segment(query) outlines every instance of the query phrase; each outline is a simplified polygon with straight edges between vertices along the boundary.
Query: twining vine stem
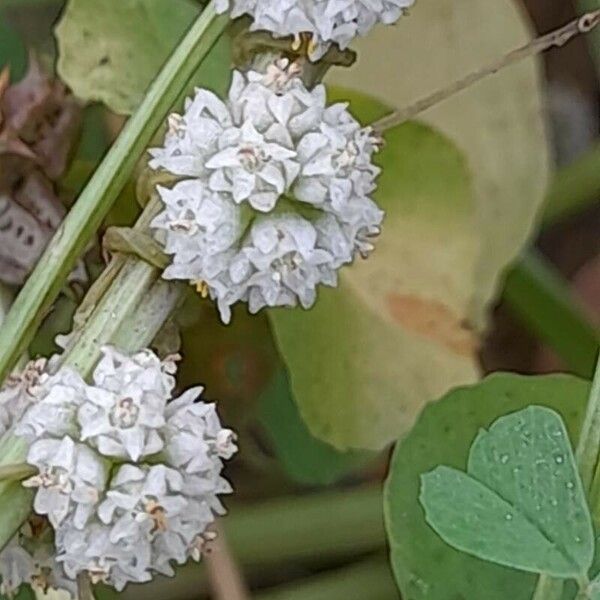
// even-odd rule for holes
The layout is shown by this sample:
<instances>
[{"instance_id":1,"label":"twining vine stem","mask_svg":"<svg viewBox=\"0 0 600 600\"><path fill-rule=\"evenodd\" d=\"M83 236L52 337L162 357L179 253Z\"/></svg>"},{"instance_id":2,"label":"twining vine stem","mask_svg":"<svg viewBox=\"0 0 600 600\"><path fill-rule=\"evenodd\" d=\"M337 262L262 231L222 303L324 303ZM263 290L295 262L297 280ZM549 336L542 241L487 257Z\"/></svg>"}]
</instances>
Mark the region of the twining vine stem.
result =
<instances>
[{"instance_id":1,"label":"twining vine stem","mask_svg":"<svg viewBox=\"0 0 600 600\"><path fill-rule=\"evenodd\" d=\"M491 64L481 68L454 82L444 89L437 91L407 107L395 111L373 123L372 127L376 130L382 132L387 130L413 118L482 80L511 65L555 47L562 47L579 35L589 33L600 24L600 9L585 14L559 29L536 39L524 46L512 51Z\"/></svg>"}]
</instances>

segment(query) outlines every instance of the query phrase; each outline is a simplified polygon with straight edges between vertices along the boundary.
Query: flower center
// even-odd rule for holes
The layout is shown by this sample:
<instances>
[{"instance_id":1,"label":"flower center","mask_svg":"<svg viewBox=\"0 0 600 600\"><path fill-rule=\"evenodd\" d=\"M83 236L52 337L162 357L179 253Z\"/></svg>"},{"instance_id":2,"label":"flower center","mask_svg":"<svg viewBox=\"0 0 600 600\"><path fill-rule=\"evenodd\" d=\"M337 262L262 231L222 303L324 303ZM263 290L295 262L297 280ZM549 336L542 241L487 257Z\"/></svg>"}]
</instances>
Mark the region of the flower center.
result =
<instances>
[{"instance_id":1,"label":"flower center","mask_svg":"<svg viewBox=\"0 0 600 600\"><path fill-rule=\"evenodd\" d=\"M155 500L152 499L147 501L144 508L146 513L148 514L153 523L153 527L150 533L154 533L158 531L165 532L168 528L168 521L165 509Z\"/></svg>"},{"instance_id":2,"label":"flower center","mask_svg":"<svg viewBox=\"0 0 600 600\"><path fill-rule=\"evenodd\" d=\"M64 468L53 466L49 466L39 473L36 483L38 487L49 489L54 489L61 492L70 493L72 488L68 471Z\"/></svg>"},{"instance_id":3,"label":"flower center","mask_svg":"<svg viewBox=\"0 0 600 600\"><path fill-rule=\"evenodd\" d=\"M112 425L123 429L127 429L133 427L137 421L139 413L139 409L132 398L126 397L117 401L110 414L110 421Z\"/></svg>"},{"instance_id":4,"label":"flower center","mask_svg":"<svg viewBox=\"0 0 600 600\"><path fill-rule=\"evenodd\" d=\"M268 158L265 152L262 148L258 148L250 144L243 144L238 151L238 157L243 168L249 172L255 172L261 169Z\"/></svg>"},{"instance_id":5,"label":"flower center","mask_svg":"<svg viewBox=\"0 0 600 600\"><path fill-rule=\"evenodd\" d=\"M352 141L347 144L347 145L339 154L334 160L334 164L336 168L341 170L353 167L359 154L359 150L356 144Z\"/></svg>"},{"instance_id":6,"label":"flower center","mask_svg":"<svg viewBox=\"0 0 600 600\"><path fill-rule=\"evenodd\" d=\"M300 254L296 252L291 252L281 257L276 259L271 263L272 279L277 282L281 281L284 274L286 274L297 269L302 265L304 261Z\"/></svg>"}]
</instances>

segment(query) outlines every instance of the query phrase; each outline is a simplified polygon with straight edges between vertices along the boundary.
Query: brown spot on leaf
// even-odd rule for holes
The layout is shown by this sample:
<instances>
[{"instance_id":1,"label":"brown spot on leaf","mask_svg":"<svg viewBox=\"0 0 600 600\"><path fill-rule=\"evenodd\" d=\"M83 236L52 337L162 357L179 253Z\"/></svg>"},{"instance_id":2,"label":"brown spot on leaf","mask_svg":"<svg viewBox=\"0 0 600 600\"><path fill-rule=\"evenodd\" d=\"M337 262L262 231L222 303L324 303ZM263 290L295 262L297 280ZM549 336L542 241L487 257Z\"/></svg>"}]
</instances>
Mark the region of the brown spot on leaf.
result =
<instances>
[{"instance_id":1,"label":"brown spot on leaf","mask_svg":"<svg viewBox=\"0 0 600 600\"><path fill-rule=\"evenodd\" d=\"M440 301L426 299L414 295L390 293L387 297L387 304L389 313L394 320L405 328L439 344L460 355L471 356L477 351L478 341L475 335L464 321L459 318L445 305Z\"/></svg>"}]
</instances>

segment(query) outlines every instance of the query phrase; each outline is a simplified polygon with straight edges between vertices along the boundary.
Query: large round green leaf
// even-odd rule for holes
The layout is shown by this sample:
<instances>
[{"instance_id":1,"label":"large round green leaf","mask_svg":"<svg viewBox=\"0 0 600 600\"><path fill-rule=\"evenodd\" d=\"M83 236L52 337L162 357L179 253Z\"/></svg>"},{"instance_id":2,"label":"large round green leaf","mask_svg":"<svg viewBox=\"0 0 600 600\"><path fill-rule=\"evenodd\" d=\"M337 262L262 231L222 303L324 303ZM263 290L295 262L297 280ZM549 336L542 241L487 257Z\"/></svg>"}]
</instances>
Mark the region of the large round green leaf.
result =
<instances>
[{"instance_id":1,"label":"large round green leaf","mask_svg":"<svg viewBox=\"0 0 600 600\"><path fill-rule=\"evenodd\" d=\"M322 289L312 310L273 310L270 314L275 336L290 373L292 389L301 413L313 434L342 449L351 448L379 449L409 430L424 404L453 387L476 379L476 336L464 325L469 306L477 251L475 206L468 172L460 152L444 137L423 124L409 123L388 132L379 162L383 168L376 199L386 212L383 232L373 255L366 261L343 269L337 289ZM350 99L354 111L365 121L383 113L385 108L366 97L337 91L333 97Z\"/></svg>"},{"instance_id":2,"label":"large round green leaf","mask_svg":"<svg viewBox=\"0 0 600 600\"><path fill-rule=\"evenodd\" d=\"M190 0L69 0L56 30L59 51L58 72L79 98L90 101L102 101L116 113L131 114L141 101L148 86L199 11L198 5ZM196 79L209 87L220 91L229 82L229 42L222 37L201 67Z\"/></svg>"},{"instance_id":3,"label":"large round green leaf","mask_svg":"<svg viewBox=\"0 0 600 600\"><path fill-rule=\"evenodd\" d=\"M570 376L527 377L510 374L498 374L488 378L476 386L458 389L426 408L412 432L396 446L385 491L385 513L393 566L404 600L470 600L477 597L492 600L530 600L536 581L536 576L495 565L455 550L445 543L426 523L424 512L419 503L420 476L442 464L462 470L466 470L470 447L481 428L489 428L498 417L534 404L550 407L560 413L565 420L570 438L575 440L589 391L589 383Z\"/></svg>"},{"instance_id":4,"label":"large round green leaf","mask_svg":"<svg viewBox=\"0 0 600 600\"><path fill-rule=\"evenodd\" d=\"M423 114L422 118L449 136L465 154L472 170L477 198L477 229L480 246L472 289L470 320L480 326L484 321L486 305L493 296L502 271L519 253L534 226L535 217L544 199L549 161L543 121L544 108L537 62L529 60L495 75ZM404 19L395 27L381 27L371 35L357 41L358 63L351 69L331 70L328 80L333 84L356 88L378 97L389 105L402 108L504 55L508 51L529 41L531 34L520 0L419 0Z\"/></svg>"}]
</instances>

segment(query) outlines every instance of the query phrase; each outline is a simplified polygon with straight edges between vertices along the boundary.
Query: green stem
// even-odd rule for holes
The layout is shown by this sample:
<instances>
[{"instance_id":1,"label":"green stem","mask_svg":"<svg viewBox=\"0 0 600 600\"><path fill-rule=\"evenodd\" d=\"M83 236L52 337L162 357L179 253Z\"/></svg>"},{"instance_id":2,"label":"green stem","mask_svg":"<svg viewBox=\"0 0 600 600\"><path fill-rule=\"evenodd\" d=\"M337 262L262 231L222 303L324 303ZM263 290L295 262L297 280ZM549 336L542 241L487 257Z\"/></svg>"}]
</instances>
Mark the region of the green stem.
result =
<instances>
[{"instance_id":1,"label":"green stem","mask_svg":"<svg viewBox=\"0 0 600 600\"><path fill-rule=\"evenodd\" d=\"M600 343L600 333L591 324L565 281L537 251L531 251L524 255L507 277L504 298L517 317L534 333L558 353L573 372L584 377L590 377L594 369L597 349Z\"/></svg>"},{"instance_id":2,"label":"green stem","mask_svg":"<svg viewBox=\"0 0 600 600\"><path fill-rule=\"evenodd\" d=\"M580 442L582 458L585 461L586 467L589 471L590 483L588 487L593 519L596 524L600 524L600 357L599 357L595 376L593 382L588 405L587 412L582 429L582 439Z\"/></svg>"},{"instance_id":3,"label":"green stem","mask_svg":"<svg viewBox=\"0 0 600 600\"><path fill-rule=\"evenodd\" d=\"M600 492L600 483L597 468L600 451L600 357L599 357L585 417L581 429L576 452L577 463L584 487L589 494L593 518L596 523L600 522L600 506L598 499ZM564 586L564 582L542 574L538 581L535 593L532 600L560 600Z\"/></svg>"},{"instance_id":4,"label":"green stem","mask_svg":"<svg viewBox=\"0 0 600 600\"><path fill-rule=\"evenodd\" d=\"M540 575L537 585L531 600L561 600L563 594L564 584L563 580L556 579L546 575Z\"/></svg>"},{"instance_id":5,"label":"green stem","mask_svg":"<svg viewBox=\"0 0 600 600\"><path fill-rule=\"evenodd\" d=\"M228 23L228 16L217 16L211 3L191 27L148 90L139 108L128 122L123 131L92 177L76 203L62 224L15 301L0 330L0 339L4 340L0 350L0 382L8 374L27 347L46 312L60 291L77 258L84 250L132 173L138 159L163 121L182 90L206 56Z\"/></svg>"},{"instance_id":6,"label":"green stem","mask_svg":"<svg viewBox=\"0 0 600 600\"><path fill-rule=\"evenodd\" d=\"M347 567L325 572L305 580L301 580L253 595L254 600L363 600L367 598L371 600L398 600L399 594L390 570L389 561L384 557L378 557L365 560Z\"/></svg>"},{"instance_id":7,"label":"green stem","mask_svg":"<svg viewBox=\"0 0 600 600\"><path fill-rule=\"evenodd\" d=\"M0 465L0 481L21 481L37 473L39 471L35 468L26 463L22 462L20 463L15 463L3 465Z\"/></svg>"},{"instance_id":8,"label":"green stem","mask_svg":"<svg viewBox=\"0 0 600 600\"><path fill-rule=\"evenodd\" d=\"M562 168L557 172L547 197L543 218L544 225L550 225L560 220L575 214L598 200L600 196L600 142L570 165Z\"/></svg>"},{"instance_id":9,"label":"green stem","mask_svg":"<svg viewBox=\"0 0 600 600\"><path fill-rule=\"evenodd\" d=\"M580 432L576 455L580 473L584 487L592 496L598 493L598 483L597 468L600 451L600 357L599 357L585 416Z\"/></svg>"},{"instance_id":10,"label":"green stem","mask_svg":"<svg viewBox=\"0 0 600 600\"><path fill-rule=\"evenodd\" d=\"M323 564L325 558L329 559L330 563L384 549L386 540L382 511L382 497L380 488L366 488L322 493L300 497L271 500L251 506L233 506L230 514L223 521L229 546L237 562L246 570L255 569L263 574L268 568L277 569L283 563ZM159 578L152 583L153 597L180 600L199 596L199 592L206 588L206 577L196 564L189 564L180 568L176 579ZM129 586L119 596L119 600L142 600L148 597L147 589L142 586Z\"/></svg>"}]
</instances>

